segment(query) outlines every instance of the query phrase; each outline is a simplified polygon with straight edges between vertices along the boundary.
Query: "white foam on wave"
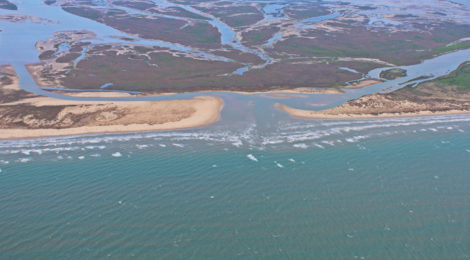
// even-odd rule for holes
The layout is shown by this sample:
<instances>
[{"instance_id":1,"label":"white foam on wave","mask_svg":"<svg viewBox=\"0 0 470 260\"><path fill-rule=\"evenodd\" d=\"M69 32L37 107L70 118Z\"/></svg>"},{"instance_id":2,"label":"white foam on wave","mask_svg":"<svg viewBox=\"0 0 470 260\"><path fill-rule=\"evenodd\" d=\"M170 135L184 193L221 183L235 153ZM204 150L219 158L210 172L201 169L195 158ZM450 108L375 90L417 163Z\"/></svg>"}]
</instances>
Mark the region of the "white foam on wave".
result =
<instances>
[{"instance_id":1,"label":"white foam on wave","mask_svg":"<svg viewBox=\"0 0 470 260\"><path fill-rule=\"evenodd\" d=\"M237 147L241 147L243 144L244 143L240 140L237 141L232 143L233 146Z\"/></svg>"},{"instance_id":2,"label":"white foam on wave","mask_svg":"<svg viewBox=\"0 0 470 260\"><path fill-rule=\"evenodd\" d=\"M317 143L313 143L314 146L320 148L320 149L324 149L325 147Z\"/></svg>"},{"instance_id":3,"label":"white foam on wave","mask_svg":"<svg viewBox=\"0 0 470 260\"><path fill-rule=\"evenodd\" d=\"M114 157L120 157L123 155L119 152L116 152L111 155Z\"/></svg>"},{"instance_id":4,"label":"white foam on wave","mask_svg":"<svg viewBox=\"0 0 470 260\"><path fill-rule=\"evenodd\" d=\"M149 146L145 144L141 145L137 144L136 147L139 149L144 149L149 147Z\"/></svg>"},{"instance_id":5,"label":"white foam on wave","mask_svg":"<svg viewBox=\"0 0 470 260\"><path fill-rule=\"evenodd\" d=\"M288 161L295 163L296 162L295 159L291 158L287 160L290 160Z\"/></svg>"},{"instance_id":6,"label":"white foam on wave","mask_svg":"<svg viewBox=\"0 0 470 260\"><path fill-rule=\"evenodd\" d=\"M21 153L25 155L29 155L28 156L32 154L32 153L36 153L36 154L40 155L42 154L42 150L36 149L33 149L29 150L21 150Z\"/></svg>"},{"instance_id":7,"label":"white foam on wave","mask_svg":"<svg viewBox=\"0 0 470 260\"><path fill-rule=\"evenodd\" d=\"M262 142L262 145L270 145L281 144L285 142L282 140L273 140L268 138L264 138L266 139Z\"/></svg>"},{"instance_id":8,"label":"white foam on wave","mask_svg":"<svg viewBox=\"0 0 470 260\"><path fill-rule=\"evenodd\" d=\"M78 159L81 160L85 159L85 156L78 156Z\"/></svg>"},{"instance_id":9,"label":"white foam on wave","mask_svg":"<svg viewBox=\"0 0 470 260\"><path fill-rule=\"evenodd\" d=\"M345 141L351 143L355 143L361 140L368 138L370 136L366 136L360 135L358 136L354 136L349 138L345 138Z\"/></svg>"},{"instance_id":10,"label":"white foam on wave","mask_svg":"<svg viewBox=\"0 0 470 260\"><path fill-rule=\"evenodd\" d=\"M364 146L358 144L357 146L359 150L365 150L368 149Z\"/></svg>"},{"instance_id":11,"label":"white foam on wave","mask_svg":"<svg viewBox=\"0 0 470 260\"><path fill-rule=\"evenodd\" d=\"M78 146L75 146L71 147L64 147L48 148L29 150L6 150L1 152L0 154L17 154L21 153L25 155L31 155L34 153L40 155L44 152L58 153L66 151L72 151L83 150L83 148L81 148Z\"/></svg>"},{"instance_id":12,"label":"white foam on wave","mask_svg":"<svg viewBox=\"0 0 470 260\"><path fill-rule=\"evenodd\" d=\"M282 168L284 168L284 166L276 161L273 163L275 163L277 167Z\"/></svg>"},{"instance_id":13,"label":"white foam on wave","mask_svg":"<svg viewBox=\"0 0 470 260\"><path fill-rule=\"evenodd\" d=\"M255 162L258 162L258 160L254 155L250 154L249 155L248 153L247 158Z\"/></svg>"},{"instance_id":14,"label":"white foam on wave","mask_svg":"<svg viewBox=\"0 0 470 260\"><path fill-rule=\"evenodd\" d=\"M65 137L0 141L0 155L22 154L34 157L35 154L50 153L58 154L65 151L103 150L108 148L105 144L116 142L130 142L138 149L154 146L166 147L170 145L181 148L188 144L184 141L201 141L207 144L215 144L219 143L237 147L246 146L251 150L265 150L269 145L276 146L282 144L291 145L295 148L306 149L314 146L318 148L337 145L345 142L354 143L366 138L372 138L391 135L434 131L453 131L464 132L465 124L470 121L470 116L452 116L381 119L362 120L312 121L313 123L297 122L281 125L273 131L264 129L259 130L256 123L250 123L241 129L225 129L221 128L205 130L199 130L145 133ZM144 143L139 146L135 143ZM153 143L147 143L154 139Z\"/></svg>"},{"instance_id":15,"label":"white foam on wave","mask_svg":"<svg viewBox=\"0 0 470 260\"><path fill-rule=\"evenodd\" d=\"M335 142L333 141L323 140L322 143L325 144L332 146L335 146Z\"/></svg>"},{"instance_id":16,"label":"white foam on wave","mask_svg":"<svg viewBox=\"0 0 470 260\"><path fill-rule=\"evenodd\" d=\"M466 149L466 152L470 153L470 149Z\"/></svg>"},{"instance_id":17,"label":"white foam on wave","mask_svg":"<svg viewBox=\"0 0 470 260\"><path fill-rule=\"evenodd\" d=\"M95 149L102 150L106 148L106 146L104 145L95 146L93 145L89 145L84 147L86 148L84 149L91 150L97 150Z\"/></svg>"},{"instance_id":18,"label":"white foam on wave","mask_svg":"<svg viewBox=\"0 0 470 260\"><path fill-rule=\"evenodd\" d=\"M29 162L33 159L29 158L20 158L16 160L18 161L16 162L25 163Z\"/></svg>"},{"instance_id":19,"label":"white foam on wave","mask_svg":"<svg viewBox=\"0 0 470 260\"><path fill-rule=\"evenodd\" d=\"M297 144L292 145L294 148L307 149L308 147L309 146L304 143L299 143Z\"/></svg>"},{"instance_id":20,"label":"white foam on wave","mask_svg":"<svg viewBox=\"0 0 470 260\"><path fill-rule=\"evenodd\" d=\"M9 161L5 160L0 160L0 164L3 165L9 164Z\"/></svg>"},{"instance_id":21,"label":"white foam on wave","mask_svg":"<svg viewBox=\"0 0 470 260\"><path fill-rule=\"evenodd\" d=\"M0 151L0 154L16 154L20 153L20 150L2 150L4 151Z\"/></svg>"},{"instance_id":22,"label":"white foam on wave","mask_svg":"<svg viewBox=\"0 0 470 260\"><path fill-rule=\"evenodd\" d=\"M454 117L443 117L417 118L376 120L356 121L347 121L339 123L328 123L332 127L324 129L324 124L310 124L307 126L299 124L294 124L287 127L281 127L277 133L271 137L267 137L265 142L276 143L284 140L292 143L302 141L310 141L324 138L329 136L338 135L342 135L353 132L357 132L371 130L380 131L387 128L397 128L410 127L418 125L429 125L470 122L470 117ZM420 131L438 131L438 129L448 129L447 126L435 126L437 127L424 128ZM397 133L397 131L387 131L385 135L390 135L393 133ZM384 132L380 133L376 133L373 135L380 135ZM455 127L452 128L447 130L455 129Z\"/></svg>"}]
</instances>

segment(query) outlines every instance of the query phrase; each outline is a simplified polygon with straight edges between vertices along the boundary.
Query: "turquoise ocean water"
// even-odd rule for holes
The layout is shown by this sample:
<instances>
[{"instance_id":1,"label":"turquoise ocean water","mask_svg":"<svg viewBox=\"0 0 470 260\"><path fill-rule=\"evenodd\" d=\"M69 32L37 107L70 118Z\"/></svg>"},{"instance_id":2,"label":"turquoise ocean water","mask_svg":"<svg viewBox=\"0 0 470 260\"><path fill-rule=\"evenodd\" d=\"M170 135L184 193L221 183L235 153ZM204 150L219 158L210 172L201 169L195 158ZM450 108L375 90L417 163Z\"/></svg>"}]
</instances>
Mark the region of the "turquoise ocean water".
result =
<instances>
[{"instance_id":1,"label":"turquoise ocean water","mask_svg":"<svg viewBox=\"0 0 470 260\"><path fill-rule=\"evenodd\" d=\"M0 259L72 259L95 258L202 259L469 259L470 252L470 116L456 116L346 121L316 121L284 119L275 127L261 126L251 122L235 130L228 130L224 120L206 129L170 132L87 136L5 141L0 142Z\"/></svg>"},{"instance_id":2,"label":"turquoise ocean water","mask_svg":"<svg viewBox=\"0 0 470 260\"><path fill-rule=\"evenodd\" d=\"M309 95L301 98L277 99L263 95L247 97L224 93L210 93L224 99L225 105L220 122L202 129L151 133L100 135L0 141L0 259L243 259L470 259L470 115L364 120L294 120L273 107L278 102L299 108L318 109L335 106L362 95L398 88L400 82L391 81L361 90L348 90L344 95ZM18 13L52 20L44 23L13 23L1 21L0 57L2 63L14 65L23 88L33 92L60 97L56 94L42 91L33 81L23 65L38 61L35 41L49 39L56 31L88 29L99 36L93 43L130 44L113 36L129 36L98 23L63 12L58 6L47 6L41 1L17 0ZM420 64L406 67L409 76L401 81L431 74L436 77L447 74L468 59L468 49L431 59ZM158 41L151 41L135 37L138 44L166 47L174 51L212 59L220 58L184 46ZM240 50L244 48L231 40L233 30L213 20L222 37ZM191 97L202 92L175 96L148 97L153 100ZM268 9L276 10L281 6L273 1ZM267 12L265 18L279 19ZM0 9L1 16L12 12ZM370 75L378 75L380 70L373 70ZM469 19L464 15L458 19Z\"/></svg>"}]
</instances>

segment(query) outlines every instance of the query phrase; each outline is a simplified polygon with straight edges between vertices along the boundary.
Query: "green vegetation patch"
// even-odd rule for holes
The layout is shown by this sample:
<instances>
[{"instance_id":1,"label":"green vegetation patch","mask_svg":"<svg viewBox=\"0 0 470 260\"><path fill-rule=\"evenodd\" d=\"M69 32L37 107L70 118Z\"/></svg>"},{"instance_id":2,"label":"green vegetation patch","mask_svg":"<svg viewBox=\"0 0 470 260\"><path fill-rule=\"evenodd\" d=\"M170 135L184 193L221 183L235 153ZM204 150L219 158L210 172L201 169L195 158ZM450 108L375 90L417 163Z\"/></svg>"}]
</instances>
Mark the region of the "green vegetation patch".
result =
<instances>
[{"instance_id":1,"label":"green vegetation patch","mask_svg":"<svg viewBox=\"0 0 470 260\"><path fill-rule=\"evenodd\" d=\"M340 83L359 79L362 75L338 69L337 65L325 62L312 64L295 64L287 62L281 62L270 65L264 68L246 72L242 75L222 76L234 72L241 64L228 62L199 60L163 52L153 52L149 54L147 59L140 59L138 53L131 59L131 54L121 55L111 52L105 52L107 55L94 55L88 56L83 60L64 77L60 79L64 87L80 89L96 89L108 82L114 82L113 89L140 91L157 91L162 93L210 90L229 90L256 91L282 88L286 89L300 87L328 87Z\"/></svg>"},{"instance_id":2,"label":"green vegetation patch","mask_svg":"<svg viewBox=\"0 0 470 260\"><path fill-rule=\"evenodd\" d=\"M442 23L434 25L432 29L427 33L416 31L397 31L391 33L384 29L379 28L372 30L367 29L364 24L356 23L347 23L337 20L333 20L324 22L330 26L334 26L344 29L334 32L326 32L320 29L315 29L303 32L301 36L293 36L277 43L274 47L274 51L278 53L286 53L306 57L353 57L376 58L397 65L407 65L419 63L421 61L443 53L466 48L470 48L470 41L447 46L445 45L468 36L470 32L470 26L453 23ZM420 24L412 24L418 28Z\"/></svg>"},{"instance_id":3,"label":"green vegetation patch","mask_svg":"<svg viewBox=\"0 0 470 260\"><path fill-rule=\"evenodd\" d=\"M321 16L329 14L331 12L325 7L321 6L317 4L310 4L309 2L309 5L299 6L292 6L285 8L284 7L284 12L290 17L294 18L295 19L306 19L308 18Z\"/></svg>"},{"instance_id":4,"label":"green vegetation patch","mask_svg":"<svg viewBox=\"0 0 470 260\"><path fill-rule=\"evenodd\" d=\"M79 7L63 7L63 10L70 13L83 17L95 20L102 17L102 16L101 12L98 11L91 8Z\"/></svg>"},{"instance_id":5,"label":"green vegetation patch","mask_svg":"<svg viewBox=\"0 0 470 260\"><path fill-rule=\"evenodd\" d=\"M39 56L40 61L41 60L45 60L53 58L55 55L55 51L51 50L47 50L49 51L42 52Z\"/></svg>"},{"instance_id":6,"label":"green vegetation patch","mask_svg":"<svg viewBox=\"0 0 470 260\"><path fill-rule=\"evenodd\" d=\"M265 27L260 29L252 30L245 32L242 34L243 42L248 45L253 46L251 45L256 45L266 43L272 36L280 31L280 28L273 26L269 26L271 27Z\"/></svg>"},{"instance_id":7,"label":"green vegetation patch","mask_svg":"<svg viewBox=\"0 0 470 260\"><path fill-rule=\"evenodd\" d=\"M447 46L437 48L434 50L436 54L442 53L455 51L458 50L470 48L470 41L466 41L464 42L463 42Z\"/></svg>"},{"instance_id":8,"label":"green vegetation patch","mask_svg":"<svg viewBox=\"0 0 470 260\"><path fill-rule=\"evenodd\" d=\"M470 90L470 62L467 62L461 65L460 65L458 69L446 76L440 78L436 80L438 82L447 85L457 86L459 90Z\"/></svg>"},{"instance_id":9,"label":"green vegetation patch","mask_svg":"<svg viewBox=\"0 0 470 260\"><path fill-rule=\"evenodd\" d=\"M391 80L407 76L407 71L403 69L398 68L395 68L391 69L385 70L380 73L380 77L384 79Z\"/></svg>"},{"instance_id":10,"label":"green vegetation patch","mask_svg":"<svg viewBox=\"0 0 470 260\"><path fill-rule=\"evenodd\" d=\"M114 68L108 63L102 63L100 64L92 64L92 66L90 68L94 74L98 75L107 74L114 74L118 72L119 72L119 70Z\"/></svg>"},{"instance_id":11,"label":"green vegetation patch","mask_svg":"<svg viewBox=\"0 0 470 260\"><path fill-rule=\"evenodd\" d=\"M204 23L197 23L192 26L188 26L185 30L189 35L193 35L194 39L199 43L208 44L212 43L214 44L218 43L219 39L219 35L211 32L212 27L208 24Z\"/></svg>"},{"instance_id":12,"label":"green vegetation patch","mask_svg":"<svg viewBox=\"0 0 470 260\"><path fill-rule=\"evenodd\" d=\"M196 19L205 20L209 20L209 18L193 13L185 10L179 7L168 7L164 13L168 13L168 14L182 17L186 17Z\"/></svg>"}]
</instances>

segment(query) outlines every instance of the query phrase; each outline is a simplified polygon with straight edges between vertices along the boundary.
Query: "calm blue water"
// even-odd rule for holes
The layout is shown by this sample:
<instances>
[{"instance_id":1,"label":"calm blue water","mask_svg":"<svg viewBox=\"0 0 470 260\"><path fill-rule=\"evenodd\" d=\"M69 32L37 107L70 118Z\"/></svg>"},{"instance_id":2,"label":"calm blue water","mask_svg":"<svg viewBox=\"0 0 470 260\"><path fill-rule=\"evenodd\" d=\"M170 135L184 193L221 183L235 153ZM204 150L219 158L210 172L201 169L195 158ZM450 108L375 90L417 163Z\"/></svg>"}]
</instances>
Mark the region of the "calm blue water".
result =
<instances>
[{"instance_id":1,"label":"calm blue water","mask_svg":"<svg viewBox=\"0 0 470 260\"><path fill-rule=\"evenodd\" d=\"M470 5L470 1L468 0L452 0L451 2L457 3L462 5L466 5L466 6Z\"/></svg>"},{"instance_id":2,"label":"calm blue water","mask_svg":"<svg viewBox=\"0 0 470 260\"><path fill-rule=\"evenodd\" d=\"M286 119L271 128L265 124L259 124L248 117L246 122L229 129L223 121L207 129L173 132L86 136L0 142L0 259L100 258L205 259L282 259L289 258L312 259L469 259L470 252L470 116L464 116L346 121L310 121Z\"/></svg>"},{"instance_id":3,"label":"calm blue water","mask_svg":"<svg viewBox=\"0 0 470 260\"><path fill-rule=\"evenodd\" d=\"M320 22L326 20L334 19L341 16L341 14L339 13L334 13L330 14L322 16L308 18L300 21L302 23L308 24L312 24Z\"/></svg>"}]
</instances>

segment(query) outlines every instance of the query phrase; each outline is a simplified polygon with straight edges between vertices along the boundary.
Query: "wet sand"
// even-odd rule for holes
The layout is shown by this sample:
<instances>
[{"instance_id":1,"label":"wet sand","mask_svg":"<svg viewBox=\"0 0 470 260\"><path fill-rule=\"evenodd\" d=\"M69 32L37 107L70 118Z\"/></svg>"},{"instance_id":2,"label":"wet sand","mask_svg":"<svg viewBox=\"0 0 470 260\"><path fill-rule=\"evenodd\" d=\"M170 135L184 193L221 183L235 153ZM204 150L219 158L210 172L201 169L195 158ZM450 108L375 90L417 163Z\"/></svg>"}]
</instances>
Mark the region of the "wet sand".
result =
<instances>
[{"instance_id":1,"label":"wet sand","mask_svg":"<svg viewBox=\"0 0 470 260\"><path fill-rule=\"evenodd\" d=\"M365 79L367 80L357 81L359 82L354 82L349 85L343 88L348 89L358 89L363 88L377 84L381 83L384 81L373 79Z\"/></svg>"}]
</instances>

